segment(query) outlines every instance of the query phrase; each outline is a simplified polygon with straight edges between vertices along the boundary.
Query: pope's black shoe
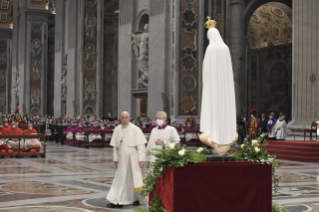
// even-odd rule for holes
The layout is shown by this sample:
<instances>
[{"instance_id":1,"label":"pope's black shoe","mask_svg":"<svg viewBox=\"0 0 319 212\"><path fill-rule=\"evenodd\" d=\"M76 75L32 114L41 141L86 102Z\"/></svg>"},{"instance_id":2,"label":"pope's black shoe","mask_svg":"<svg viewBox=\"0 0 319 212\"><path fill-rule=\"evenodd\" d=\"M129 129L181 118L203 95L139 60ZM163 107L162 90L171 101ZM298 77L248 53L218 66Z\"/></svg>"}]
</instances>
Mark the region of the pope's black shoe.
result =
<instances>
[{"instance_id":1,"label":"pope's black shoe","mask_svg":"<svg viewBox=\"0 0 319 212\"><path fill-rule=\"evenodd\" d=\"M139 206L140 204L140 202L138 201L136 201L132 204L135 206Z\"/></svg>"},{"instance_id":2,"label":"pope's black shoe","mask_svg":"<svg viewBox=\"0 0 319 212\"><path fill-rule=\"evenodd\" d=\"M112 203L110 203L106 205L108 206L106 207L111 208L121 208L124 206L122 205L116 204L118 205L116 205Z\"/></svg>"}]
</instances>

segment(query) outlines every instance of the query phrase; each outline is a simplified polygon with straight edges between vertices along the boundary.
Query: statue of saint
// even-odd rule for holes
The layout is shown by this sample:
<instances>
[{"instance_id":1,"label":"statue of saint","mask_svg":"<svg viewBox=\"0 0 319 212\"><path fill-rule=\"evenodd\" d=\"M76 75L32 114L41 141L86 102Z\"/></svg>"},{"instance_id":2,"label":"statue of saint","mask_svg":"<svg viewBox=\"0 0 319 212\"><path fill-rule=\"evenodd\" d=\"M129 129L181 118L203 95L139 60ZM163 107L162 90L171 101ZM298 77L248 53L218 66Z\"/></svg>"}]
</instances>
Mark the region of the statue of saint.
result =
<instances>
[{"instance_id":1,"label":"statue of saint","mask_svg":"<svg viewBox=\"0 0 319 212\"><path fill-rule=\"evenodd\" d=\"M142 33L138 33L134 34L130 33L128 34L133 38L132 45L133 43L133 48L136 58L138 62L138 69L140 73L138 84L139 87L148 87L148 62L149 46L148 48L149 40L148 42L149 34L149 26L147 23L144 27L145 31Z\"/></svg>"}]
</instances>

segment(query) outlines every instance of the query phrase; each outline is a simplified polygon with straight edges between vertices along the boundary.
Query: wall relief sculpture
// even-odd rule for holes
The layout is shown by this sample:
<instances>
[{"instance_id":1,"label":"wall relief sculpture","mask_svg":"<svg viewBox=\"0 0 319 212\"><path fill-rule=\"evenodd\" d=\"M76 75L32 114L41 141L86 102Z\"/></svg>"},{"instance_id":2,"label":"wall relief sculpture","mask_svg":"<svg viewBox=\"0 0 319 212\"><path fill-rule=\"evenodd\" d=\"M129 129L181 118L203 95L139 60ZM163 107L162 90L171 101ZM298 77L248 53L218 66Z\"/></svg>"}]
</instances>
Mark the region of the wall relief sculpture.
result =
<instances>
[{"instance_id":1,"label":"wall relief sculpture","mask_svg":"<svg viewBox=\"0 0 319 212\"><path fill-rule=\"evenodd\" d=\"M5 111L6 105L6 96L5 92L1 92L0 95L0 111L3 112Z\"/></svg>"},{"instance_id":2,"label":"wall relief sculpture","mask_svg":"<svg viewBox=\"0 0 319 212\"><path fill-rule=\"evenodd\" d=\"M32 76L31 76L33 80L38 80L40 79L42 67L41 66L41 61L37 59L33 59L32 61L31 70Z\"/></svg>"},{"instance_id":3,"label":"wall relief sculpture","mask_svg":"<svg viewBox=\"0 0 319 212\"><path fill-rule=\"evenodd\" d=\"M4 51L0 53L0 66L5 65L6 65L7 60L5 51Z\"/></svg>"},{"instance_id":4,"label":"wall relief sculpture","mask_svg":"<svg viewBox=\"0 0 319 212\"><path fill-rule=\"evenodd\" d=\"M85 50L85 66L87 70L93 70L95 67L95 61L97 53L96 52L96 48L94 44L90 43L88 43L87 45L86 43Z\"/></svg>"},{"instance_id":5,"label":"wall relief sculpture","mask_svg":"<svg viewBox=\"0 0 319 212\"><path fill-rule=\"evenodd\" d=\"M67 56L66 54L65 58L61 74L61 95L62 101L66 101L67 97Z\"/></svg>"},{"instance_id":6,"label":"wall relief sculpture","mask_svg":"<svg viewBox=\"0 0 319 212\"><path fill-rule=\"evenodd\" d=\"M148 68L149 64L148 60L149 50L149 26L147 23L144 27L145 31L143 33L139 33L131 34L133 33L128 33L132 38L132 42L133 48L136 58L138 62L139 77L138 82L138 86L139 88L148 87Z\"/></svg>"},{"instance_id":7,"label":"wall relief sculpture","mask_svg":"<svg viewBox=\"0 0 319 212\"><path fill-rule=\"evenodd\" d=\"M1 69L0 70L0 85L1 87L5 85L6 83L6 79L5 74L6 74L5 70Z\"/></svg>"},{"instance_id":8,"label":"wall relief sculpture","mask_svg":"<svg viewBox=\"0 0 319 212\"><path fill-rule=\"evenodd\" d=\"M32 57L36 57L40 56L40 55L42 51L42 45L40 40L38 39L34 39L31 46L32 56Z\"/></svg>"},{"instance_id":9,"label":"wall relief sculpture","mask_svg":"<svg viewBox=\"0 0 319 212\"><path fill-rule=\"evenodd\" d=\"M94 81L95 80L89 81L85 78L85 88L84 97L84 101L89 100L95 100L96 98L95 99L96 91Z\"/></svg>"},{"instance_id":10,"label":"wall relief sculpture","mask_svg":"<svg viewBox=\"0 0 319 212\"><path fill-rule=\"evenodd\" d=\"M19 106L19 83L20 79L19 72L17 72L16 75L16 80L15 84L13 88L13 91L15 95L15 100L16 106Z\"/></svg>"},{"instance_id":11,"label":"wall relief sculpture","mask_svg":"<svg viewBox=\"0 0 319 212\"><path fill-rule=\"evenodd\" d=\"M85 21L85 39L88 40L95 41L96 39L95 35L96 33L96 24L97 22L95 17L90 17L87 13Z\"/></svg>"},{"instance_id":12,"label":"wall relief sculpture","mask_svg":"<svg viewBox=\"0 0 319 212\"><path fill-rule=\"evenodd\" d=\"M40 89L38 88L32 88L31 93L31 105L39 105L40 103Z\"/></svg>"}]
</instances>

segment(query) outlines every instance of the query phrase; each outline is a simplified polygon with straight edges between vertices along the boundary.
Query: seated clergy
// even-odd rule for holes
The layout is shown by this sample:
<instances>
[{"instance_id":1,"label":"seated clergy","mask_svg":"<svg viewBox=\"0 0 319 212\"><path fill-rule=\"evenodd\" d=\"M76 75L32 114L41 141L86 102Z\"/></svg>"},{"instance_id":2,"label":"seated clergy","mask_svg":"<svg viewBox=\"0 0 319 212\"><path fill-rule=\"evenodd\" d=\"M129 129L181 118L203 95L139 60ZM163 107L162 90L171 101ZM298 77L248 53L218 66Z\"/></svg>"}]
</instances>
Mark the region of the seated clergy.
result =
<instances>
[{"instance_id":1,"label":"seated clergy","mask_svg":"<svg viewBox=\"0 0 319 212\"><path fill-rule=\"evenodd\" d=\"M66 132L67 145L72 145L73 141L73 133L76 129L78 127L74 125L76 124L72 121L71 120L71 125L68 126Z\"/></svg>"},{"instance_id":2,"label":"seated clergy","mask_svg":"<svg viewBox=\"0 0 319 212\"><path fill-rule=\"evenodd\" d=\"M11 128L12 127L8 124L8 120L6 117L3 121L4 127L3 125L4 130L8 132Z\"/></svg>"},{"instance_id":3,"label":"seated clergy","mask_svg":"<svg viewBox=\"0 0 319 212\"><path fill-rule=\"evenodd\" d=\"M28 151L32 149L38 149L38 151L40 150L41 146L41 145L40 141L36 138L32 138L30 139L26 139L24 143L24 148L27 152ZM32 124L28 124L28 129L24 130L23 134L26 135L36 135L38 134L36 129L34 129Z\"/></svg>"},{"instance_id":4,"label":"seated clergy","mask_svg":"<svg viewBox=\"0 0 319 212\"><path fill-rule=\"evenodd\" d=\"M77 147L82 147L82 146L84 142L85 140L86 142L86 135L85 137L84 132L86 129L82 124L82 122L79 122L77 127L74 132L75 132L75 137L77 145Z\"/></svg>"},{"instance_id":5,"label":"seated clergy","mask_svg":"<svg viewBox=\"0 0 319 212\"><path fill-rule=\"evenodd\" d=\"M2 135L7 134L7 130L3 127L3 123L4 122L0 121L0 132Z\"/></svg>"},{"instance_id":6,"label":"seated clergy","mask_svg":"<svg viewBox=\"0 0 319 212\"><path fill-rule=\"evenodd\" d=\"M36 129L34 129L32 124L28 124L28 129L24 130L23 133L25 135L37 135L38 134Z\"/></svg>"},{"instance_id":7,"label":"seated clergy","mask_svg":"<svg viewBox=\"0 0 319 212\"><path fill-rule=\"evenodd\" d=\"M17 127L17 123L16 122L12 122L11 126L12 127L8 129L7 132L8 135L22 135L22 131L21 129ZM14 150L14 151L19 149L19 144L18 139L14 138L13 139L8 141L7 144L9 148L10 149ZM23 141L21 141L20 144L20 149L23 149Z\"/></svg>"},{"instance_id":8,"label":"seated clergy","mask_svg":"<svg viewBox=\"0 0 319 212\"><path fill-rule=\"evenodd\" d=\"M102 139L101 135L99 133L97 134L90 134L89 136L89 140L90 144L91 142L96 143L101 143L101 139ZM94 121L93 126L89 128L89 131L96 131L101 130L101 128L98 121Z\"/></svg>"},{"instance_id":9,"label":"seated clergy","mask_svg":"<svg viewBox=\"0 0 319 212\"><path fill-rule=\"evenodd\" d=\"M8 128L7 133L9 135L22 135L22 131L18 126L17 128L17 124L16 122L12 122L10 129L8 126L7 130Z\"/></svg>"}]
</instances>

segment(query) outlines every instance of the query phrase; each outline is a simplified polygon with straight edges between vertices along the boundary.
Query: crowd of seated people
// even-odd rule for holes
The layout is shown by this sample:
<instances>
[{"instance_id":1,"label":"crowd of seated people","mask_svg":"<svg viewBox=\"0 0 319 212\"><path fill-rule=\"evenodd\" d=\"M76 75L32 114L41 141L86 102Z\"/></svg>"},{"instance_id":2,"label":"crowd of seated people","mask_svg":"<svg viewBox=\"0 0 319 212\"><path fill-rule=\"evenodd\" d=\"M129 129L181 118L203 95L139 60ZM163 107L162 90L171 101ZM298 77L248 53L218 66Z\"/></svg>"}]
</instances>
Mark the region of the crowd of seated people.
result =
<instances>
[{"instance_id":1,"label":"crowd of seated people","mask_svg":"<svg viewBox=\"0 0 319 212\"><path fill-rule=\"evenodd\" d=\"M19 113L18 107L15 112L11 114L0 114L2 118L2 124L0 124L0 132L7 135L36 134L45 134L49 136L49 140L59 143L81 147L83 146L84 142L95 143L102 143L102 135L99 133L90 133L87 137L84 132L97 131L105 131L104 136L105 136L104 140L108 143L111 139L114 128L120 124L120 120L116 116L112 116L110 112L106 117L88 116L67 117L67 116L55 118L47 115L42 116L38 114L23 114L22 117ZM195 120L190 113L187 119L182 124L177 122L170 123L170 119L168 119L168 124L174 126L177 130L181 137L183 137L185 132L195 130ZM147 137L153 128L157 127L156 122L147 117L137 117L136 119L132 119L130 122L141 128ZM31 145L41 147L41 142L35 139L31 139L30 141L24 141L24 149L29 150ZM198 140L194 133L186 134L186 142Z\"/></svg>"}]
</instances>

